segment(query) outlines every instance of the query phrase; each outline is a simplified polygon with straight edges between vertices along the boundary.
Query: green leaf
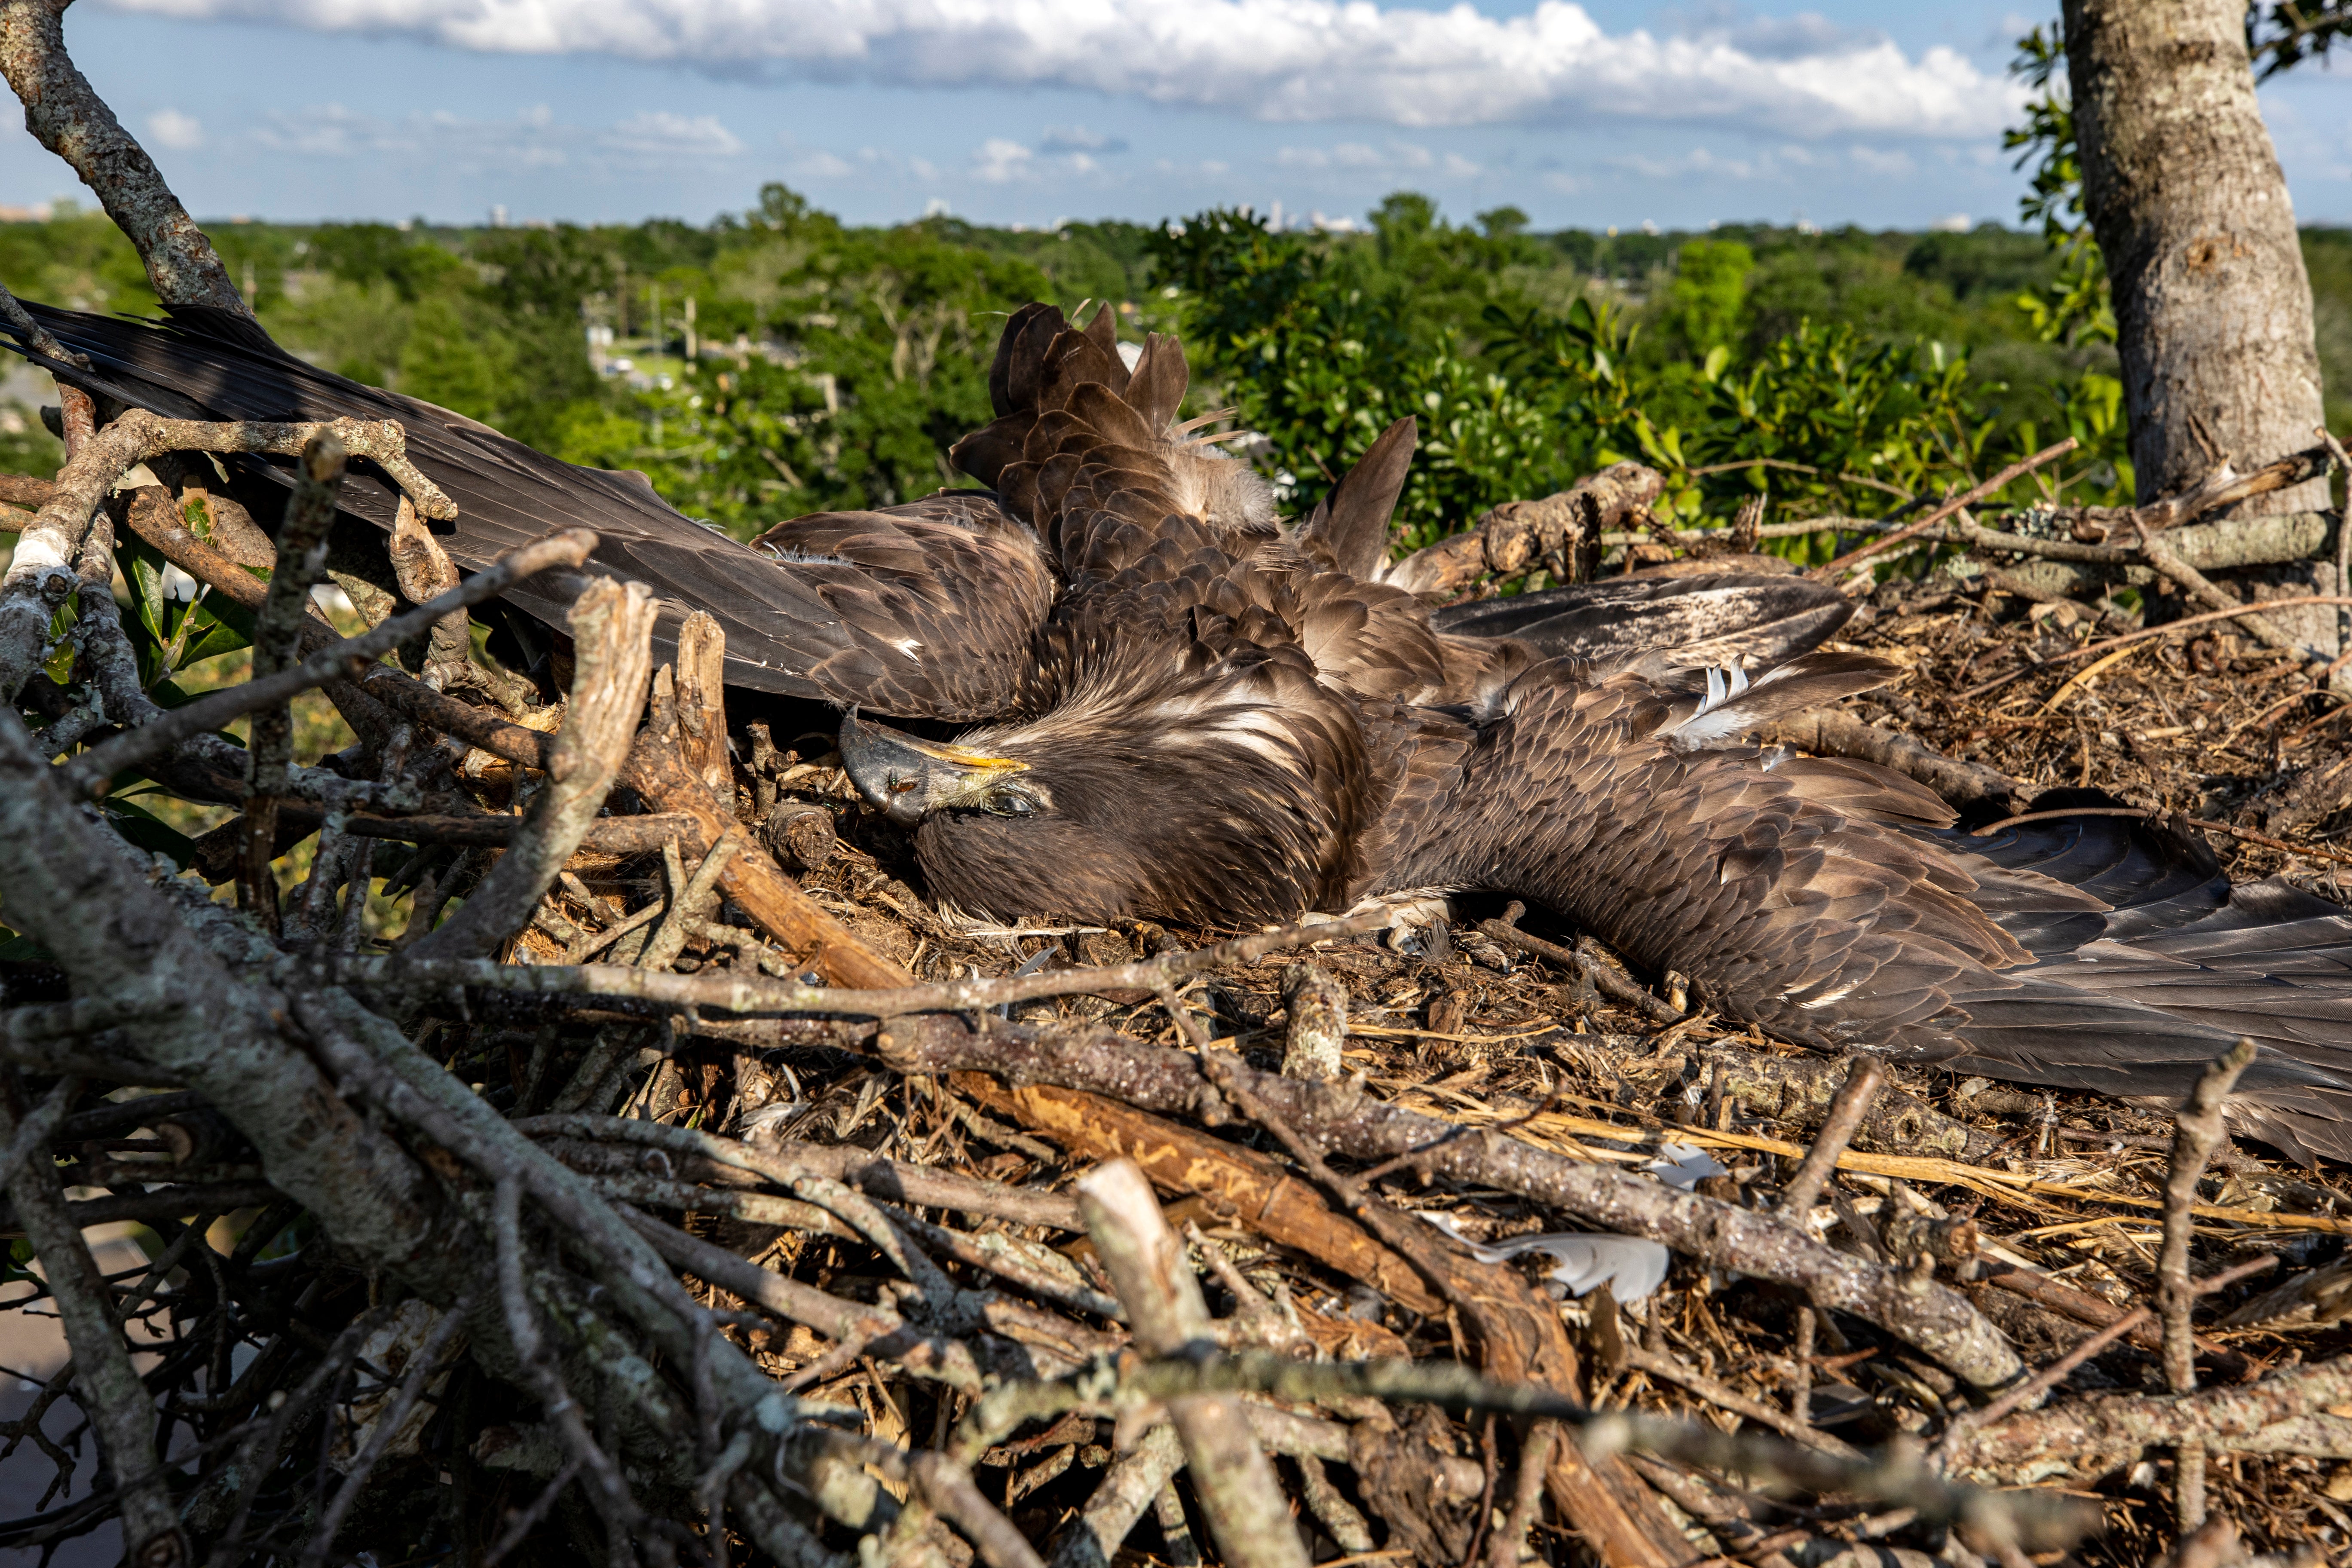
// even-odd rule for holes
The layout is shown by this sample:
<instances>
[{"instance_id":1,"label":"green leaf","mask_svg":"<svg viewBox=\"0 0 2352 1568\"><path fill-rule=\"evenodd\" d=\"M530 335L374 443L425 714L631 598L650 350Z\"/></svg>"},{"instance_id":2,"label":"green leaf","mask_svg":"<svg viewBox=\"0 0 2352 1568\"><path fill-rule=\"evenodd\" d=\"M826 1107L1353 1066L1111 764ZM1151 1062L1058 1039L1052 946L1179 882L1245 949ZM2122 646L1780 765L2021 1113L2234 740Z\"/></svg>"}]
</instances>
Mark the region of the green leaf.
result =
<instances>
[{"instance_id":1,"label":"green leaf","mask_svg":"<svg viewBox=\"0 0 2352 1568\"><path fill-rule=\"evenodd\" d=\"M168 855L182 870L187 869L195 858L194 842L143 808L122 797L110 795L101 804L115 827L129 842L144 850Z\"/></svg>"}]
</instances>

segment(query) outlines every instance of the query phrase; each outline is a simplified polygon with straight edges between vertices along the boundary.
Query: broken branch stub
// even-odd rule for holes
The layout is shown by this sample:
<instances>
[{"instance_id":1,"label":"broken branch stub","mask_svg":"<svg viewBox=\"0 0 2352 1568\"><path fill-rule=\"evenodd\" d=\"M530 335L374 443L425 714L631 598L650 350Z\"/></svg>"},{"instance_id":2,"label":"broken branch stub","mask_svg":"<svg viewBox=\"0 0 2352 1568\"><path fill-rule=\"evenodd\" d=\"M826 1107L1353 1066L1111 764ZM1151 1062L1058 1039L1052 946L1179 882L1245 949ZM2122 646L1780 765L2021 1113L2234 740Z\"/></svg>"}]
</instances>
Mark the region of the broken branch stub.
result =
<instances>
[{"instance_id":1,"label":"broken branch stub","mask_svg":"<svg viewBox=\"0 0 2352 1568\"><path fill-rule=\"evenodd\" d=\"M586 587L569 613L568 624L575 647L576 668L563 722L548 758L547 781L499 860L454 915L407 951L417 959L487 957L526 923L595 820L635 733L651 675L651 637L657 605L644 584L599 578Z\"/></svg>"},{"instance_id":2,"label":"broken branch stub","mask_svg":"<svg viewBox=\"0 0 2352 1568\"><path fill-rule=\"evenodd\" d=\"M1120 1159L1097 1167L1076 1185L1090 1237L1128 1313L1137 1345L1147 1355L1168 1356L1196 1351L1210 1339L1211 1324L1197 1279L1186 1264L1183 1244L1168 1226L1143 1173L1130 1162ZM1168 1401L1169 1415L1181 1441L1194 1486L1224 1559L1237 1568L1306 1568L1309 1561L1272 1466L1249 1427L1239 1396L1220 1393L1181 1396Z\"/></svg>"}]
</instances>

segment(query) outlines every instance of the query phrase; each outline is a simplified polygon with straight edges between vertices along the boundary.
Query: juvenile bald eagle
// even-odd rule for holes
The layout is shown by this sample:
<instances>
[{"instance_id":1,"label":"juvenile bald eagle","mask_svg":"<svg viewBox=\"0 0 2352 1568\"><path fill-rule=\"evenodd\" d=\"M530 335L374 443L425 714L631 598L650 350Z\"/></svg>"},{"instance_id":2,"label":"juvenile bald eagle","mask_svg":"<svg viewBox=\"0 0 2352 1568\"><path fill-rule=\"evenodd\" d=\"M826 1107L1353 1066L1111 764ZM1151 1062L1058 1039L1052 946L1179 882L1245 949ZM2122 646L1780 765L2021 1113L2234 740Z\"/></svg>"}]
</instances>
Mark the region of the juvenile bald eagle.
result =
<instances>
[{"instance_id":1,"label":"juvenile bald eagle","mask_svg":"<svg viewBox=\"0 0 2352 1568\"><path fill-rule=\"evenodd\" d=\"M2201 841L2172 827L2105 816L2019 825L1986 839L1958 833L1948 806L1910 780L1867 764L1759 750L1743 740L1773 715L1882 683L1890 666L1818 647L1847 613L1834 593L1786 578L1633 579L1436 614L1386 578L1389 521L1413 446L1410 421L1391 429L1304 523L1285 524L1256 475L1176 419L1188 373L1175 341L1154 336L1129 367L1106 310L1084 331L1034 304L1012 317L990 374L996 420L956 447L957 466L987 487L875 511L803 517L740 547L666 508L640 478L563 466L440 409L355 384L285 356L247 321L185 310L165 330L53 310L37 313L94 368L49 367L99 394L181 417L397 417L415 459L461 508L445 544L464 568L564 523L594 527L604 542L589 569L652 582L676 615L707 609L726 627L730 681L840 704L845 767L867 799L909 826L930 894L968 911L1250 924L1416 891L1504 890L1549 905L1648 972L1680 971L1704 1005L1813 1047L1874 1050L2021 1081L2175 1102L2239 1033L2263 1047L2236 1101L2240 1126L2297 1154L2352 1157L2352 919L2277 880L2233 888ZM580 582L541 577L510 597L554 620ZM362 477L344 492L353 514L388 526L392 492ZM875 715L968 725L948 743L882 726Z\"/></svg>"}]
</instances>

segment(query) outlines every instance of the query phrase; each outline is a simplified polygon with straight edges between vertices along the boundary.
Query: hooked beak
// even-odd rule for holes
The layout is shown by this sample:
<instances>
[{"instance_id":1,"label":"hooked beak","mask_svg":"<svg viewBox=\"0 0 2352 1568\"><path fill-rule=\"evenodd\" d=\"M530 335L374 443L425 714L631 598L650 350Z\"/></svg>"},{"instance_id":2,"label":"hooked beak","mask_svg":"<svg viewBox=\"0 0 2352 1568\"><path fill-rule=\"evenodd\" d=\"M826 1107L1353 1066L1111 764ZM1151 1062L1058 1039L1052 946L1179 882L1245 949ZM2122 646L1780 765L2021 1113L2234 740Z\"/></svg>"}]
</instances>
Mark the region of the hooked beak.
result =
<instances>
[{"instance_id":1,"label":"hooked beak","mask_svg":"<svg viewBox=\"0 0 2352 1568\"><path fill-rule=\"evenodd\" d=\"M893 821L912 825L932 809L962 802L984 793L995 780L1028 770L1028 764L1013 760L983 756L949 745L924 742L887 727L860 721L854 710L845 715L837 742L845 773L862 795Z\"/></svg>"}]
</instances>

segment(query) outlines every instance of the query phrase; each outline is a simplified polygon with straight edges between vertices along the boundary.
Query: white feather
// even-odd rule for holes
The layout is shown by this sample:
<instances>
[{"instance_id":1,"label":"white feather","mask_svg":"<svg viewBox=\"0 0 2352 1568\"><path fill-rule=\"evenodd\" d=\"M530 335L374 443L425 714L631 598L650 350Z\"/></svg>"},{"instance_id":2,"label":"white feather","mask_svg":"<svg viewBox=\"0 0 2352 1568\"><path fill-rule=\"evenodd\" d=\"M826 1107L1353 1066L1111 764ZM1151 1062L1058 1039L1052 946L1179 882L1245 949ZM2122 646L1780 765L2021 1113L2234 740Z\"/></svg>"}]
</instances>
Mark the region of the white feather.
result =
<instances>
[{"instance_id":1,"label":"white feather","mask_svg":"<svg viewBox=\"0 0 2352 1568\"><path fill-rule=\"evenodd\" d=\"M1652 1240L1612 1234L1554 1233L1519 1237L1494 1245L1482 1245L1464 1238L1449 1216L1426 1212L1422 1216L1455 1238L1484 1262L1501 1262L1531 1251L1544 1252L1557 1264L1548 1276L1580 1298L1605 1282L1617 1301L1629 1304L1642 1300L1662 1285L1672 1260L1668 1248Z\"/></svg>"}]
</instances>

